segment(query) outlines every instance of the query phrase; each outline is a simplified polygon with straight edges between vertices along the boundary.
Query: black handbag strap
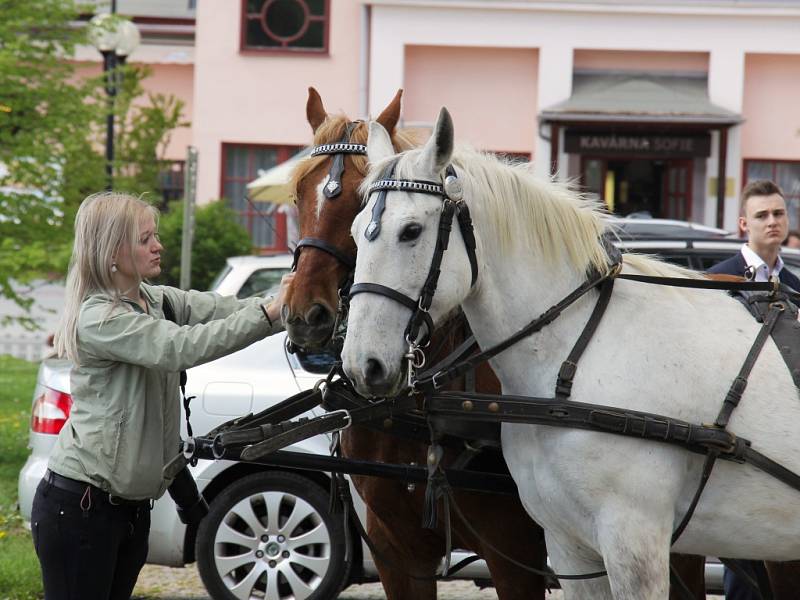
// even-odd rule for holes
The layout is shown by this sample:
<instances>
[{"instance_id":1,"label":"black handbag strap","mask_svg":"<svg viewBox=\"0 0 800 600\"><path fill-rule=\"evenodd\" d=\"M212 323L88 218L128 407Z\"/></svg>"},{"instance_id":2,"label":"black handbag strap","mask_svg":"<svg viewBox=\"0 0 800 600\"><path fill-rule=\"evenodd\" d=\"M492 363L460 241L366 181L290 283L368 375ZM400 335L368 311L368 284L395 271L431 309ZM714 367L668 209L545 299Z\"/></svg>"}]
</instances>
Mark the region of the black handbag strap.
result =
<instances>
[{"instance_id":1,"label":"black handbag strap","mask_svg":"<svg viewBox=\"0 0 800 600\"><path fill-rule=\"evenodd\" d=\"M185 390L188 378L186 370L180 370L180 386L185 414L187 429L187 433L189 437L193 437L193 431L190 422L190 401L196 397L194 396L187 397ZM175 312L171 302L165 293L163 296L162 308L165 318L177 324Z\"/></svg>"}]
</instances>

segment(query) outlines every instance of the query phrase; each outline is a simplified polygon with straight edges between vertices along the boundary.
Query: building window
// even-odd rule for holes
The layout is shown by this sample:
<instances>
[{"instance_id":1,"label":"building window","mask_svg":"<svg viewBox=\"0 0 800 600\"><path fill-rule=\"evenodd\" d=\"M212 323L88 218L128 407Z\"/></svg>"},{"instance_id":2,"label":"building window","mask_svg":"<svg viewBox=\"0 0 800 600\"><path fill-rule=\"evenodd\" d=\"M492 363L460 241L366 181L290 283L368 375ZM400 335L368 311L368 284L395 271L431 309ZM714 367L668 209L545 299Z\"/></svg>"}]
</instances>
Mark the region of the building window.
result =
<instances>
[{"instance_id":1,"label":"building window","mask_svg":"<svg viewBox=\"0 0 800 600\"><path fill-rule=\"evenodd\" d=\"M268 169L286 160L298 151L296 146L277 146L230 144L222 144L222 170L221 195L232 209L238 214L240 223L249 231L255 248L263 253L288 251L286 232L286 221L285 214L276 212L274 206L267 203L254 203L247 200L246 185L259 176L259 171Z\"/></svg>"},{"instance_id":2,"label":"building window","mask_svg":"<svg viewBox=\"0 0 800 600\"><path fill-rule=\"evenodd\" d=\"M756 160L745 160L745 185L751 181L761 179L767 179L776 183L784 193L787 205L790 229L800 229L800 161Z\"/></svg>"},{"instance_id":3,"label":"building window","mask_svg":"<svg viewBox=\"0 0 800 600\"><path fill-rule=\"evenodd\" d=\"M242 0L241 49L245 51L271 52L280 51L298 53L296 52L328 53L328 36L330 9L330 0Z\"/></svg>"}]
</instances>

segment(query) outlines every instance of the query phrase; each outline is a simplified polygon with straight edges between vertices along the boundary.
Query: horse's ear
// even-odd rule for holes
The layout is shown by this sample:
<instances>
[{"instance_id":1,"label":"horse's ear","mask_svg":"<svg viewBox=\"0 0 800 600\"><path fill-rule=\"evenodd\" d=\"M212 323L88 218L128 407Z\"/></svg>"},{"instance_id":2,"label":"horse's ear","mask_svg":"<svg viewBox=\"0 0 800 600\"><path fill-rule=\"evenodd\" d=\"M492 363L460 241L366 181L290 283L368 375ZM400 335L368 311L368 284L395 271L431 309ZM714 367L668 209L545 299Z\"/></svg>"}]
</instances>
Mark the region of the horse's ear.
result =
<instances>
[{"instance_id":1,"label":"horse's ear","mask_svg":"<svg viewBox=\"0 0 800 600\"><path fill-rule=\"evenodd\" d=\"M452 119L446 108L442 107L432 134L430 138L425 145L419 160L421 164L429 168L433 174L437 174L441 172L450 161L453 152L454 142L454 131Z\"/></svg>"},{"instance_id":2,"label":"horse's ear","mask_svg":"<svg viewBox=\"0 0 800 600\"><path fill-rule=\"evenodd\" d=\"M382 125L391 136L399 120L401 107L401 101L403 90L399 89L393 99L377 118L376 121Z\"/></svg>"},{"instance_id":3,"label":"horse's ear","mask_svg":"<svg viewBox=\"0 0 800 600\"><path fill-rule=\"evenodd\" d=\"M308 97L306 109L307 120L311 127L313 132L315 132L327 117L327 113L323 105L320 95L313 87L308 87Z\"/></svg>"},{"instance_id":4,"label":"horse's ear","mask_svg":"<svg viewBox=\"0 0 800 600\"><path fill-rule=\"evenodd\" d=\"M369 135L367 145L367 150L369 163L374 165L378 162L395 154L390 135L382 125L376 121L371 121L369 125Z\"/></svg>"}]
</instances>

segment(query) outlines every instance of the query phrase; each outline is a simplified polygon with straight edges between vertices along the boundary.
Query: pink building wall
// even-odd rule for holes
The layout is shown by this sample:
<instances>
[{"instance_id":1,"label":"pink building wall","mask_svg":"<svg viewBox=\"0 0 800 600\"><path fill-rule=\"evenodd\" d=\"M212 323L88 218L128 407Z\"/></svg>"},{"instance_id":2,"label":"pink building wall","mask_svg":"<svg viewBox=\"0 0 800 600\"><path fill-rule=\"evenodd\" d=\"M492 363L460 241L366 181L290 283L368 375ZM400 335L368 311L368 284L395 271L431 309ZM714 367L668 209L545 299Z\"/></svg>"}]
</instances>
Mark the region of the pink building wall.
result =
<instances>
[{"instance_id":1,"label":"pink building wall","mask_svg":"<svg viewBox=\"0 0 800 600\"><path fill-rule=\"evenodd\" d=\"M457 139L486 150L528 153L533 157L537 133L537 101L538 51L534 49L514 49L463 47L407 46L405 50L404 97L404 120L406 124L434 123L441 107L446 106L453 117Z\"/></svg>"},{"instance_id":2,"label":"pink building wall","mask_svg":"<svg viewBox=\"0 0 800 600\"><path fill-rule=\"evenodd\" d=\"M748 54L745 58L745 84L743 104L743 116L746 120L742 126L742 158L747 159L777 159L800 160L800 55Z\"/></svg>"},{"instance_id":3,"label":"pink building wall","mask_svg":"<svg viewBox=\"0 0 800 600\"><path fill-rule=\"evenodd\" d=\"M197 202L202 203L218 198L220 193L222 143L289 145L305 145L311 141L311 132L304 115L309 86L314 86L320 93L329 112L344 112L353 118L358 117L359 97L359 64L362 41L360 31L362 1L358 0L338 0L330 3L329 54L244 54L240 52L240 25L241 11L239 2L199 2L196 15L195 82L194 92L195 102L194 142L198 149L200 163Z\"/></svg>"},{"instance_id":4,"label":"pink building wall","mask_svg":"<svg viewBox=\"0 0 800 600\"><path fill-rule=\"evenodd\" d=\"M704 52L670 52L648 51L627 51L580 49L574 49L574 69L620 70L670 71L689 72L708 72L709 60L709 54Z\"/></svg>"},{"instance_id":5,"label":"pink building wall","mask_svg":"<svg viewBox=\"0 0 800 600\"><path fill-rule=\"evenodd\" d=\"M146 93L173 95L185 102L183 113L185 121L192 122L194 113L193 83L194 75L194 65L188 64L150 64L152 75L144 80L142 84ZM192 143L192 126L173 130L163 158L170 160L183 160L186 156L186 147ZM80 63L77 67L76 76L86 78L100 75L103 67L98 63Z\"/></svg>"}]
</instances>

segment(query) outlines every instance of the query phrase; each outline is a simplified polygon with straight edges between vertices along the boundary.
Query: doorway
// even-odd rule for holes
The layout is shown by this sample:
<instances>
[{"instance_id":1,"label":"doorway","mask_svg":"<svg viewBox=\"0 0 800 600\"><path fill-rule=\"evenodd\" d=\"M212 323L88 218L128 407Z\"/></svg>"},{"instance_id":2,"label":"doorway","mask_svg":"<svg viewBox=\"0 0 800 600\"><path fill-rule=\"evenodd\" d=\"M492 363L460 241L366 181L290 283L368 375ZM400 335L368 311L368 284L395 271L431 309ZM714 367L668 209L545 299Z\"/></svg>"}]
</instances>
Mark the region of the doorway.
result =
<instances>
[{"instance_id":1,"label":"doorway","mask_svg":"<svg viewBox=\"0 0 800 600\"><path fill-rule=\"evenodd\" d=\"M691 219L691 185L692 161L685 159L600 158L582 157L582 182L585 189L598 195L606 204L611 212L620 216L648 217L687 220Z\"/></svg>"}]
</instances>

